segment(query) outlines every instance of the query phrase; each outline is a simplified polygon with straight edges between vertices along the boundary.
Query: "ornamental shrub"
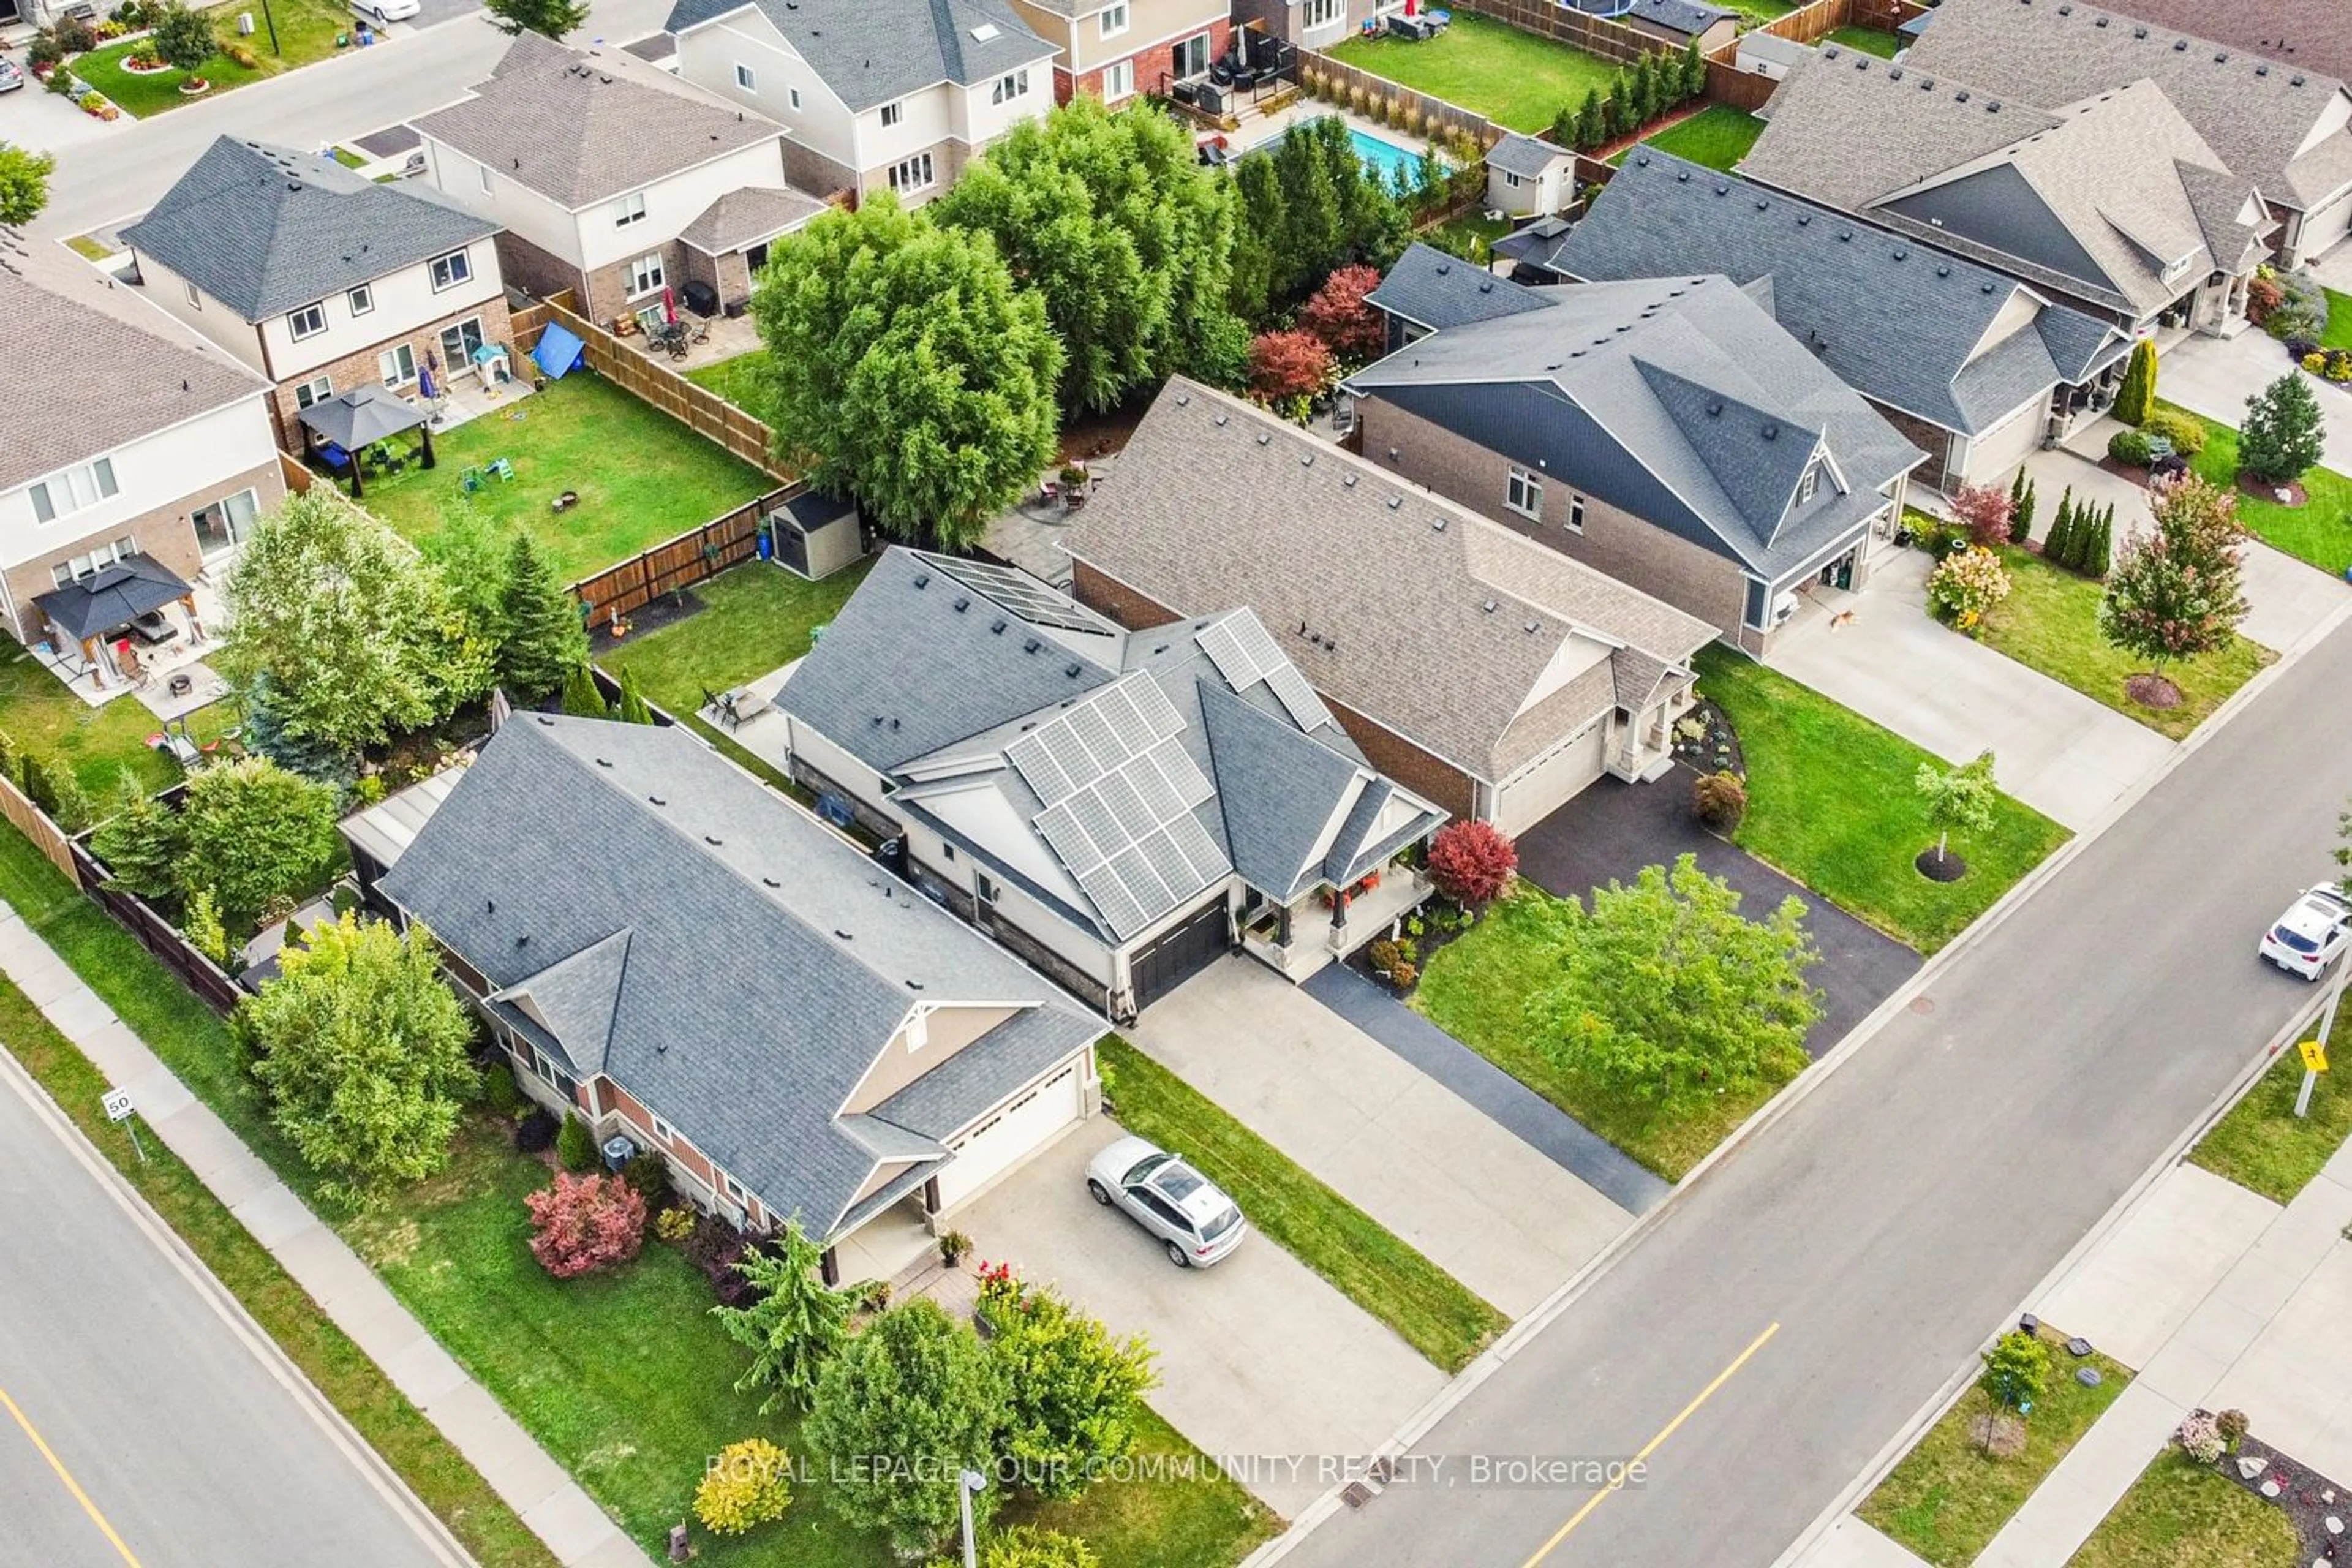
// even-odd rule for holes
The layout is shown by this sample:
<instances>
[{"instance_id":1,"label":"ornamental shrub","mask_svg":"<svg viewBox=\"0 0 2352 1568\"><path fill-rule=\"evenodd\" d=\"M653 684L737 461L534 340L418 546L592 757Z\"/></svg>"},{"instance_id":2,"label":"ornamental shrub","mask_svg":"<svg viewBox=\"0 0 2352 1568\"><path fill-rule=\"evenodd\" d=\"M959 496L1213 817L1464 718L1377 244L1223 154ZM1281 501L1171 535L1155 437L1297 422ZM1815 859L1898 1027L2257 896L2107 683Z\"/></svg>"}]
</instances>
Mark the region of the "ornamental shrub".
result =
<instances>
[{"instance_id":1,"label":"ornamental shrub","mask_svg":"<svg viewBox=\"0 0 2352 1568\"><path fill-rule=\"evenodd\" d=\"M503 1061L494 1058L483 1073L483 1100L486 1109L500 1120L510 1122L524 1110L527 1102L516 1080L511 1068Z\"/></svg>"},{"instance_id":2,"label":"ornamental shrub","mask_svg":"<svg viewBox=\"0 0 2352 1568\"><path fill-rule=\"evenodd\" d=\"M1433 883L1442 895L1467 907L1479 907L1504 894L1516 873L1517 855L1514 842L1487 821L1465 820L1449 824L1434 836L1428 853L1428 870Z\"/></svg>"},{"instance_id":3,"label":"ornamental shrub","mask_svg":"<svg viewBox=\"0 0 2352 1568\"><path fill-rule=\"evenodd\" d=\"M2159 408L2150 412L2140 425L2141 433L2148 437L2160 437L2170 441L2175 451L2184 458L2193 458L2203 450L2207 438L2206 429L2202 422L2192 416L2175 410Z\"/></svg>"},{"instance_id":4,"label":"ornamental shrub","mask_svg":"<svg viewBox=\"0 0 2352 1568\"><path fill-rule=\"evenodd\" d=\"M692 1209L686 1207L673 1207L660 1211L654 1221L654 1230L659 1239L673 1246L682 1245L693 1233L696 1227L696 1215Z\"/></svg>"},{"instance_id":5,"label":"ornamental shrub","mask_svg":"<svg viewBox=\"0 0 2352 1568\"><path fill-rule=\"evenodd\" d=\"M785 1451L766 1438L751 1437L726 1446L709 1464L695 1494L694 1508L698 1520L714 1533L735 1536L782 1518L791 1501L791 1465Z\"/></svg>"},{"instance_id":6,"label":"ornamental shrub","mask_svg":"<svg viewBox=\"0 0 2352 1568\"><path fill-rule=\"evenodd\" d=\"M2181 1420L2175 1433L2175 1439L2188 1456L2198 1462L2208 1465L2218 1464L2228 1447L2215 1416L2210 1412L2200 1408L2192 1411Z\"/></svg>"},{"instance_id":7,"label":"ornamental shrub","mask_svg":"<svg viewBox=\"0 0 2352 1568\"><path fill-rule=\"evenodd\" d=\"M2250 1429L2250 1417L2241 1409L2231 1408L2221 1411L2215 1418L2216 1426L2228 1449L2234 1453Z\"/></svg>"},{"instance_id":8,"label":"ornamental shrub","mask_svg":"<svg viewBox=\"0 0 2352 1568\"><path fill-rule=\"evenodd\" d=\"M990 1539L978 1552L981 1568L1098 1568L1098 1559L1082 1539L1034 1526L1014 1526Z\"/></svg>"},{"instance_id":9,"label":"ornamental shrub","mask_svg":"<svg viewBox=\"0 0 2352 1568\"><path fill-rule=\"evenodd\" d=\"M646 1215L645 1201L616 1178L558 1173L551 1186L525 1195L534 1230L530 1250L554 1278L568 1279L634 1259L641 1247Z\"/></svg>"},{"instance_id":10,"label":"ornamental shrub","mask_svg":"<svg viewBox=\"0 0 2352 1568\"><path fill-rule=\"evenodd\" d=\"M89 801L70 763L57 755L44 755L32 759L26 766L26 792L34 803L68 834L77 833L89 826L91 813Z\"/></svg>"},{"instance_id":11,"label":"ornamental shrub","mask_svg":"<svg viewBox=\"0 0 2352 1568\"><path fill-rule=\"evenodd\" d=\"M1727 837L1737 830L1749 804L1743 781L1727 770L1699 776L1694 785L1694 808L1702 824L1711 831Z\"/></svg>"},{"instance_id":12,"label":"ornamental shrub","mask_svg":"<svg viewBox=\"0 0 2352 1568\"><path fill-rule=\"evenodd\" d=\"M1973 633L1988 612L2006 598L2011 591L2010 578L1996 554L1987 550L1972 547L1955 552L1937 566L1928 577L1927 588L1929 605L1939 619L1965 633Z\"/></svg>"},{"instance_id":13,"label":"ornamental shrub","mask_svg":"<svg viewBox=\"0 0 2352 1568\"><path fill-rule=\"evenodd\" d=\"M2148 434L2141 429L2127 426L2119 430L2112 437L2108 445L2108 455L2114 460L2127 467L2146 468L2150 460L2150 443Z\"/></svg>"},{"instance_id":14,"label":"ornamental shrub","mask_svg":"<svg viewBox=\"0 0 2352 1568\"><path fill-rule=\"evenodd\" d=\"M576 1173L588 1172L595 1165L597 1159L595 1141L588 1124L578 1116L566 1116L558 1132L555 1145L559 1159L567 1170Z\"/></svg>"},{"instance_id":15,"label":"ornamental shrub","mask_svg":"<svg viewBox=\"0 0 2352 1568\"><path fill-rule=\"evenodd\" d=\"M556 1141L559 1126L556 1118L542 1107L534 1106L517 1126L514 1142L519 1152L536 1153L545 1151Z\"/></svg>"}]
</instances>

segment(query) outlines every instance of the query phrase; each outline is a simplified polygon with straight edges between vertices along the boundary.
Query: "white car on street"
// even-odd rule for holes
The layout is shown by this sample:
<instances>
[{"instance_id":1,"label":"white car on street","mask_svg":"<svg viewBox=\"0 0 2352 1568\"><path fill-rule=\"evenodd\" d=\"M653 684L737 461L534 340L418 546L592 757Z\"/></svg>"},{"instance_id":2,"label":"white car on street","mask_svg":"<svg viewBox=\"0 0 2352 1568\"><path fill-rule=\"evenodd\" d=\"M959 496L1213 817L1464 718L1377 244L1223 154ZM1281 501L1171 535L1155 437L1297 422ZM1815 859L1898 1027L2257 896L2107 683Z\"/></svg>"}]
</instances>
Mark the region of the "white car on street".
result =
<instances>
[{"instance_id":1,"label":"white car on street","mask_svg":"<svg viewBox=\"0 0 2352 1568\"><path fill-rule=\"evenodd\" d=\"M363 16L371 18L381 26L391 22L416 17L421 12L420 0L356 0L354 8Z\"/></svg>"},{"instance_id":2,"label":"white car on street","mask_svg":"<svg viewBox=\"0 0 2352 1568\"><path fill-rule=\"evenodd\" d=\"M2284 911L2261 939L2258 956L2299 977L2315 983L2330 964L2352 944L2352 898L2336 884L2325 883L2309 888Z\"/></svg>"}]
</instances>

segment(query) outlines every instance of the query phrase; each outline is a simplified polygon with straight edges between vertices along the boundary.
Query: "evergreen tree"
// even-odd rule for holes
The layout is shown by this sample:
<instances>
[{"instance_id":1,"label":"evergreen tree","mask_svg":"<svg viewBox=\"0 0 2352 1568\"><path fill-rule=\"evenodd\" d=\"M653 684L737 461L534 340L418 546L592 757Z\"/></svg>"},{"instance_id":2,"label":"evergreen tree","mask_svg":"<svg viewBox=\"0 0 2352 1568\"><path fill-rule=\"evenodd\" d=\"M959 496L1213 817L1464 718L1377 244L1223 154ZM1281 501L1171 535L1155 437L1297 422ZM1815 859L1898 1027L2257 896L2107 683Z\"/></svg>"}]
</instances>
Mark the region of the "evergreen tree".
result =
<instances>
[{"instance_id":1,"label":"evergreen tree","mask_svg":"<svg viewBox=\"0 0 2352 1568\"><path fill-rule=\"evenodd\" d=\"M2031 539L2032 523L2038 502L2038 495L2036 482L2028 478L2012 517L2011 541L2021 546Z\"/></svg>"},{"instance_id":2,"label":"evergreen tree","mask_svg":"<svg viewBox=\"0 0 2352 1568\"><path fill-rule=\"evenodd\" d=\"M2130 356L2125 376L2117 392L2112 411L2116 418L2130 426L2138 426L2146 420L2154 405L2157 382L2157 353L2152 340L2143 338L2137 342Z\"/></svg>"},{"instance_id":3,"label":"evergreen tree","mask_svg":"<svg viewBox=\"0 0 2352 1568\"><path fill-rule=\"evenodd\" d=\"M586 661L587 643L577 600L559 584L527 531L517 531L507 556L499 605L505 637L499 654L499 677L516 700L530 704L559 690L569 669Z\"/></svg>"},{"instance_id":4,"label":"evergreen tree","mask_svg":"<svg viewBox=\"0 0 2352 1568\"><path fill-rule=\"evenodd\" d=\"M44 755L28 759L26 766L26 792L32 801L68 834L78 833L90 824L89 804L71 763L58 755Z\"/></svg>"},{"instance_id":5,"label":"evergreen tree","mask_svg":"<svg viewBox=\"0 0 2352 1568\"><path fill-rule=\"evenodd\" d=\"M2240 458L2245 468L2264 483L2280 486L2295 482L2324 456L2326 441L2323 416L2307 375L2292 369L2260 393L2247 399L2248 414L2240 433Z\"/></svg>"},{"instance_id":6,"label":"evergreen tree","mask_svg":"<svg viewBox=\"0 0 2352 1568\"><path fill-rule=\"evenodd\" d=\"M1312 290L1327 274L1342 244L1339 203L1330 167L1314 132L1306 126L1293 126L1275 147L1271 157L1280 190L1283 225L1276 252L1274 297L1284 302L1294 301ZM1345 121L1334 115L1329 121L1345 132Z\"/></svg>"},{"instance_id":7,"label":"evergreen tree","mask_svg":"<svg viewBox=\"0 0 2352 1568\"><path fill-rule=\"evenodd\" d=\"M1570 103L1563 103L1554 116L1549 133L1550 139L1555 144L1566 148L1578 147L1577 132L1579 113L1577 105Z\"/></svg>"},{"instance_id":8,"label":"evergreen tree","mask_svg":"<svg viewBox=\"0 0 2352 1568\"><path fill-rule=\"evenodd\" d=\"M1251 326L1261 326L1272 317L1277 282L1286 269L1276 255L1287 223L1282 189L1273 157L1263 153L1240 159L1234 172L1239 210L1234 226L1228 301L1234 314Z\"/></svg>"},{"instance_id":9,"label":"evergreen tree","mask_svg":"<svg viewBox=\"0 0 2352 1568\"><path fill-rule=\"evenodd\" d=\"M2044 541L2043 557L2055 564L2066 565L2074 521L2070 485L2063 491L2049 532Z\"/></svg>"},{"instance_id":10,"label":"evergreen tree","mask_svg":"<svg viewBox=\"0 0 2352 1568\"><path fill-rule=\"evenodd\" d=\"M1708 80L1707 62L1699 49L1696 38L1693 37L1688 43L1680 63L1680 98L1685 101L1703 96Z\"/></svg>"},{"instance_id":11,"label":"evergreen tree","mask_svg":"<svg viewBox=\"0 0 2352 1568\"><path fill-rule=\"evenodd\" d=\"M2111 568L2113 552L2112 541L2115 514L2114 504L2110 503L2104 510L2095 532L2092 545L2086 552L2084 569L2086 574L2095 578L2104 578Z\"/></svg>"},{"instance_id":12,"label":"evergreen tree","mask_svg":"<svg viewBox=\"0 0 2352 1568\"><path fill-rule=\"evenodd\" d=\"M92 849L112 876L110 883L149 900L172 891L176 882L176 868L184 850L184 832L178 815L149 795L134 771L122 768L114 812L93 834Z\"/></svg>"},{"instance_id":13,"label":"evergreen tree","mask_svg":"<svg viewBox=\"0 0 2352 1568\"><path fill-rule=\"evenodd\" d=\"M1610 133L1609 113L1604 96L1598 86L1589 89L1577 118L1574 145L1578 151L1594 152L1608 141Z\"/></svg>"},{"instance_id":14,"label":"evergreen tree","mask_svg":"<svg viewBox=\"0 0 2352 1568\"><path fill-rule=\"evenodd\" d=\"M586 718L606 719L613 715L594 679L588 664L584 659L574 664L565 676L562 691L562 710L570 715Z\"/></svg>"},{"instance_id":15,"label":"evergreen tree","mask_svg":"<svg viewBox=\"0 0 2352 1568\"><path fill-rule=\"evenodd\" d=\"M1660 113L1661 95L1654 57L1645 54L1636 63L1633 75L1633 93L1640 112L1640 123L1646 124Z\"/></svg>"},{"instance_id":16,"label":"evergreen tree","mask_svg":"<svg viewBox=\"0 0 2352 1568\"><path fill-rule=\"evenodd\" d=\"M1612 79L1609 101L1610 127L1613 137L1631 135L1643 121L1632 78L1622 67Z\"/></svg>"},{"instance_id":17,"label":"evergreen tree","mask_svg":"<svg viewBox=\"0 0 2352 1568\"><path fill-rule=\"evenodd\" d=\"M625 667L622 672L617 716L621 722L642 725L650 725L656 722L650 706L639 689L633 667Z\"/></svg>"}]
</instances>

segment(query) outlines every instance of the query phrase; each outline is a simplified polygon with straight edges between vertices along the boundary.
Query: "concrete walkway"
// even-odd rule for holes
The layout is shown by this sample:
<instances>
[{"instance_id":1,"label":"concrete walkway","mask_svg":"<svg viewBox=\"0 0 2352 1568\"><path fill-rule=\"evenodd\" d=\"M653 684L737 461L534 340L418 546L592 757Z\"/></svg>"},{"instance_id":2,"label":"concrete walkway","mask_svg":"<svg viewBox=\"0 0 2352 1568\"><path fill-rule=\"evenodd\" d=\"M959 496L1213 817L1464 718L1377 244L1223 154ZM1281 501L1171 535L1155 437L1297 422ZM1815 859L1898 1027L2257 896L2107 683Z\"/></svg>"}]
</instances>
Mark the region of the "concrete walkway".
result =
<instances>
[{"instance_id":1,"label":"concrete walkway","mask_svg":"<svg viewBox=\"0 0 2352 1568\"><path fill-rule=\"evenodd\" d=\"M0 969L114 1086L131 1093L142 1128L180 1157L325 1312L425 1415L567 1568L646 1568L647 1559L590 1498L425 1331L366 1266L283 1184L11 910L0 917Z\"/></svg>"},{"instance_id":2,"label":"concrete walkway","mask_svg":"<svg viewBox=\"0 0 2352 1568\"><path fill-rule=\"evenodd\" d=\"M1454 1090L1254 959L1231 956L1218 962L1146 1009L1129 1035L1134 1044L1476 1293L1514 1319L1531 1310L1632 1222L1632 1215Z\"/></svg>"},{"instance_id":3,"label":"concrete walkway","mask_svg":"<svg viewBox=\"0 0 2352 1568\"><path fill-rule=\"evenodd\" d=\"M2160 356L2158 381L2158 396L2236 429L2245 422L2247 399L2296 368L2279 342L2255 328L2230 339L2193 336ZM2326 444L2322 466L2352 474L2352 392L2313 377L2310 382L2325 420Z\"/></svg>"}]
</instances>

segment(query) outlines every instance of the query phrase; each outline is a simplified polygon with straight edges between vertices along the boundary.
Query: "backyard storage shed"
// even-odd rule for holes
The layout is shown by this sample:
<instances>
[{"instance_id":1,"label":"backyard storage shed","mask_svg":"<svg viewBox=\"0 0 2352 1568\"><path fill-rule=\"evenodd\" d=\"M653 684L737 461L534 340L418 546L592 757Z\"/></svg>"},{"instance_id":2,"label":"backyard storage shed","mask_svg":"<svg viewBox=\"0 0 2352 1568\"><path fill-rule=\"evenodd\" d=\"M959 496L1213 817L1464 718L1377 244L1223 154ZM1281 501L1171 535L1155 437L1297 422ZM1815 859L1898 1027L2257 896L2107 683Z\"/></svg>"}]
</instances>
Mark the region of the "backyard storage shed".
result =
<instances>
[{"instance_id":1,"label":"backyard storage shed","mask_svg":"<svg viewBox=\"0 0 2352 1568\"><path fill-rule=\"evenodd\" d=\"M793 499L767 518L774 560L805 579L819 580L853 565L867 553L862 521L856 501L807 492Z\"/></svg>"}]
</instances>

